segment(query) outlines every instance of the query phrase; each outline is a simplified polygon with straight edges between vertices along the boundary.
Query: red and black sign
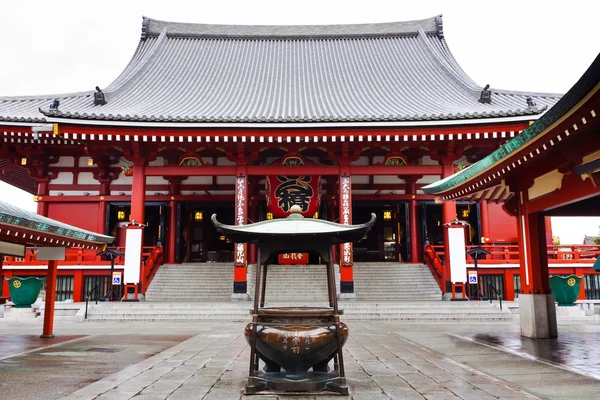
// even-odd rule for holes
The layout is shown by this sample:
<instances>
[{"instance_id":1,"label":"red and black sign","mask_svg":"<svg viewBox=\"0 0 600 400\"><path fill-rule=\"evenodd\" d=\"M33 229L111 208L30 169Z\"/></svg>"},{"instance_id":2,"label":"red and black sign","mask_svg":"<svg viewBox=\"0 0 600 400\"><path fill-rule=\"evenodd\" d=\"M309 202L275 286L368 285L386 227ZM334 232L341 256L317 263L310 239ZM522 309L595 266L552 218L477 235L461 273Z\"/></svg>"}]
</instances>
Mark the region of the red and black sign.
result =
<instances>
[{"instance_id":1,"label":"red and black sign","mask_svg":"<svg viewBox=\"0 0 600 400\"><path fill-rule=\"evenodd\" d=\"M297 205L301 208L303 217L312 217L319 210L321 197L321 175L297 175L295 176L266 176L266 195L267 207L274 217L285 217L290 214L290 210L293 205ZM284 158L281 165L295 165L299 166L304 165L304 161L298 156Z\"/></svg>"}]
</instances>

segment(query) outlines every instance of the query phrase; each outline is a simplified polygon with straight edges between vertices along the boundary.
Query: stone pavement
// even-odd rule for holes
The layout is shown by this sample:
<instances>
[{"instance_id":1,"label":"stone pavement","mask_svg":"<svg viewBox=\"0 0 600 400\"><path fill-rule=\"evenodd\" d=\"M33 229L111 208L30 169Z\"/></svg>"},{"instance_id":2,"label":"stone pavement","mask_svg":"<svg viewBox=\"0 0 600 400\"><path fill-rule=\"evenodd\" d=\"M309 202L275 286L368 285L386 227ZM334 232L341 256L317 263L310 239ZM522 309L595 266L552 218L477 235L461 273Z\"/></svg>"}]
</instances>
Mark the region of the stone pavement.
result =
<instances>
[{"instance_id":1,"label":"stone pavement","mask_svg":"<svg viewBox=\"0 0 600 400\"><path fill-rule=\"evenodd\" d=\"M33 398L27 385L35 385L38 398L93 399L287 399L316 399L345 398L337 395L299 396L266 395L246 396L242 394L248 368L249 350L242 334L245 323L77 323L57 321L55 330L59 343L41 343L35 338L41 331L41 322L18 323L0 320L0 397L15 400ZM518 323L508 322L477 324L433 323L395 323L349 322L350 338L345 347L344 357L351 399L474 399L591 399L599 397L600 382L596 367L600 367L600 355L595 348L600 338L600 327L597 323L575 322L559 326L559 340L533 341L520 338ZM19 373L35 371L35 378L30 374L18 380ZM70 384L61 386L65 375L71 378ZM47 361L38 365L40 358Z\"/></svg>"}]
</instances>

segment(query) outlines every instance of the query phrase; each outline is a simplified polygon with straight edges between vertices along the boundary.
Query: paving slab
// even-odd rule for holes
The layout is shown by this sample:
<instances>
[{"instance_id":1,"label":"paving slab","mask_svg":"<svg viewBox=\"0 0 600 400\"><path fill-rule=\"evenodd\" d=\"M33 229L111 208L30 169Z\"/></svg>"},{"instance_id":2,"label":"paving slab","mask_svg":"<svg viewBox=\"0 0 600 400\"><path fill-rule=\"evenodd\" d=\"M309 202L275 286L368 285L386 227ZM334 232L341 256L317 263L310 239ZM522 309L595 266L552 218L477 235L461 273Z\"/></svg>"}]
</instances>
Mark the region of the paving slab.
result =
<instances>
[{"instance_id":1,"label":"paving slab","mask_svg":"<svg viewBox=\"0 0 600 400\"><path fill-rule=\"evenodd\" d=\"M596 399L600 381L594 373L600 359L596 349L600 333L600 325L585 323L573 323L559 327L559 338L553 342L520 339L518 322L487 324L379 322L349 322L350 337L344 349L344 357L350 396L308 394L297 396L277 394L244 395L250 351L243 335L244 323L191 322L72 323L57 321L55 332L58 336L50 343L37 340L42 324L0 321L0 389L3 397L16 400L36 398L53 399L190 399L341 399L454 399L475 400L498 399ZM6 336L14 345L1 346Z\"/></svg>"}]
</instances>

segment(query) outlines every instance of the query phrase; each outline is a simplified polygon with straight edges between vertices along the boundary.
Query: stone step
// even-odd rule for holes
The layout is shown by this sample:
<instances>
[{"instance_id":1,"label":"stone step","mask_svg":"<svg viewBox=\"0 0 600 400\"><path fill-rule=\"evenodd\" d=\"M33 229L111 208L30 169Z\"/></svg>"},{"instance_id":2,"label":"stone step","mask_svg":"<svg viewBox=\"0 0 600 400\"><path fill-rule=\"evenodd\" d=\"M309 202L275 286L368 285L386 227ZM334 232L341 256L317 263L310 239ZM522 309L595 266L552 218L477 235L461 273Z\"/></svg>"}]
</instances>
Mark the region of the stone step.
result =
<instances>
[{"instance_id":1,"label":"stone step","mask_svg":"<svg viewBox=\"0 0 600 400\"><path fill-rule=\"evenodd\" d=\"M229 263L197 263L193 264L171 265L161 266L146 293L147 301L192 300L225 300L231 297L233 274L233 266ZM382 263L369 263L367 264L356 264L354 268L355 280L354 285L357 299L376 300L412 300L416 298L427 299L441 299L441 293L428 268L418 264ZM326 267L322 265L292 266L271 266L267 268L266 299L275 301L286 300L300 300L308 298L327 298ZM247 281L250 298L254 296L255 266L251 265L248 269ZM339 293L339 267L335 266L336 288Z\"/></svg>"}]
</instances>

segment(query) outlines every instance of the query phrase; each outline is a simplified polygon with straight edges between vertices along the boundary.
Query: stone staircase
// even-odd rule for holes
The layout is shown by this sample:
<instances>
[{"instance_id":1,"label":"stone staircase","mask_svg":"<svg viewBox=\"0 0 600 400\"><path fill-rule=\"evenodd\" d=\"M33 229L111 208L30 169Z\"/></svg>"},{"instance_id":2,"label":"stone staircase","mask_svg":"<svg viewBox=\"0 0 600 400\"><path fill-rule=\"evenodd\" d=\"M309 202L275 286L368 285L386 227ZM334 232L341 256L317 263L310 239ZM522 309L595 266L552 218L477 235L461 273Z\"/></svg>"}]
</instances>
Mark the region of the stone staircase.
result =
<instances>
[{"instance_id":1,"label":"stone staircase","mask_svg":"<svg viewBox=\"0 0 600 400\"><path fill-rule=\"evenodd\" d=\"M343 321L408 321L423 322L446 321L513 321L519 318L506 308L501 311L496 304L485 302L441 302L441 292L427 266L395 263L365 263L354 265L356 301L340 301L340 308L344 310ZM147 292L145 302L131 303L102 303L90 305L88 321L249 321L252 302L245 301L231 302L233 266L229 263L208 263L202 264L162 265ZM325 265L308 265L304 266L269 266L267 277L266 306L328 306ZM248 291L251 297L254 293L255 265L248 268ZM339 292L339 272L336 266L335 271L337 289Z\"/></svg>"},{"instance_id":2,"label":"stone staircase","mask_svg":"<svg viewBox=\"0 0 600 400\"><path fill-rule=\"evenodd\" d=\"M454 321L461 322L488 322L511 321L518 323L519 316L510 312L505 308L501 311L496 304L491 304L487 302L451 302L447 301L365 302L340 302L340 308L345 311L342 317L342 321L378 321L382 322L391 321L424 322ZM90 305L88 312L88 321L162 321L185 322L220 321L243 322L250 322L250 314L251 302L175 302L101 303ZM267 306L299 305L297 302L267 302ZM302 302L303 305L326 306L326 302Z\"/></svg>"},{"instance_id":3,"label":"stone staircase","mask_svg":"<svg viewBox=\"0 0 600 400\"><path fill-rule=\"evenodd\" d=\"M354 284L357 300L380 301L391 301L442 300L442 294L438 285L427 266L422 264L382 263L362 263L354 266Z\"/></svg>"},{"instance_id":4,"label":"stone staircase","mask_svg":"<svg viewBox=\"0 0 600 400\"><path fill-rule=\"evenodd\" d=\"M173 265L167 264L161 266L158 270L146 293L146 300L150 302L181 301L230 301L233 288L233 265L229 263L189 263Z\"/></svg>"},{"instance_id":5,"label":"stone staircase","mask_svg":"<svg viewBox=\"0 0 600 400\"><path fill-rule=\"evenodd\" d=\"M178 301L230 301L233 284L233 266L229 263L199 263L197 264L165 265L161 266L146 293L146 299L153 302ZM441 300L441 291L426 265L418 264L384 263L361 263L354 266L355 291L357 300L382 301ZM321 300L328 302L326 271L325 265L286 266L272 265L268 267L266 293L266 301L286 301ZM248 267L248 293L252 298L254 294L255 265ZM335 266L336 289L339 293L339 268Z\"/></svg>"}]
</instances>

